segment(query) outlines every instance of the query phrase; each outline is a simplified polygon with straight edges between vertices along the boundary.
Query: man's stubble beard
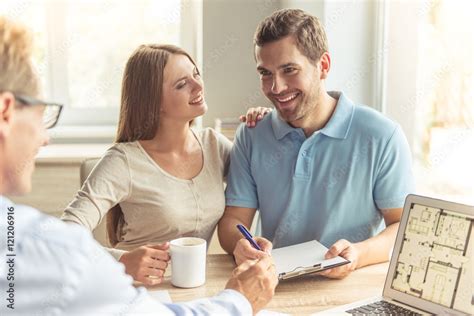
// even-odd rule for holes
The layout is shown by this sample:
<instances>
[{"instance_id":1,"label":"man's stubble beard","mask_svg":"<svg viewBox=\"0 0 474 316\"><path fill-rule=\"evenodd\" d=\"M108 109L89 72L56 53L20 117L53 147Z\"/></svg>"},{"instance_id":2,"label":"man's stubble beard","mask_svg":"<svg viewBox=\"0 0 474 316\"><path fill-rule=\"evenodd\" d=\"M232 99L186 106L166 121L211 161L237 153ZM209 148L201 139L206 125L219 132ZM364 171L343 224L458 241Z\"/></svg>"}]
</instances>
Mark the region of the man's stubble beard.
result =
<instances>
[{"instance_id":1,"label":"man's stubble beard","mask_svg":"<svg viewBox=\"0 0 474 316\"><path fill-rule=\"evenodd\" d=\"M294 111L285 115L275 104L275 106L281 118L291 125L297 124L308 117L315 111L316 111L319 106L319 102L318 98L320 94L321 86L320 84L315 84L310 90L312 94L306 95L302 95L303 97L300 103L296 106Z\"/></svg>"}]
</instances>

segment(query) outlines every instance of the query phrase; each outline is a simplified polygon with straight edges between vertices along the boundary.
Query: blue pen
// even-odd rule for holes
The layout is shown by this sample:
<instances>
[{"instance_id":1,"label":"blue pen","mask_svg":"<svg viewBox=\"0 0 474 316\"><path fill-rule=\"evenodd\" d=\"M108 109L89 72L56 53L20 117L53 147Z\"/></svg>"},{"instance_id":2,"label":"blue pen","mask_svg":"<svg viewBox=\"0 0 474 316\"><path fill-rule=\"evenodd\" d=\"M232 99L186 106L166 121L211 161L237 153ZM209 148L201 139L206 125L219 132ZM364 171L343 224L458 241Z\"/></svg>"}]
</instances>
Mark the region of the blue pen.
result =
<instances>
[{"instance_id":1,"label":"blue pen","mask_svg":"<svg viewBox=\"0 0 474 316\"><path fill-rule=\"evenodd\" d=\"M236 225L236 226L242 234L250 243L255 249L262 251L262 250L259 246L255 241L249 231L242 225L240 224Z\"/></svg>"}]
</instances>

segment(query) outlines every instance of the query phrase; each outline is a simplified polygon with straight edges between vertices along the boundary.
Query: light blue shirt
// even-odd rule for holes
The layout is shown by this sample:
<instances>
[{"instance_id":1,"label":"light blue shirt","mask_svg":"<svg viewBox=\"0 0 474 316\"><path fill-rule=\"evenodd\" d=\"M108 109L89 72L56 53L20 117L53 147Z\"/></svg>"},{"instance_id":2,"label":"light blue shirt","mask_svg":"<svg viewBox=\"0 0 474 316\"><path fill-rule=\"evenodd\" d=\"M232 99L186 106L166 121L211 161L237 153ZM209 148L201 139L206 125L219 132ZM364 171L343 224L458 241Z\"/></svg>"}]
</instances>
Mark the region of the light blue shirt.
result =
<instances>
[{"instance_id":1,"label":"light blue shirt","mask_svg":"<svg viewBox=\"0 0 474 316\"><path fill-rule=\"evenodd\" d=\"M306 138L302 129L292 127L280 118L276 110L265 117L255 128L239 127L231 156L230 170L227 178L226 205L259 209L261 217L262 235L273 242L275 248L299 243L315 239L328 247L341 238L354 242L361 241L373 236L385 227L380 209L402 208L406 195L414 191L411 156L408 144L400 126L369 107L356 105L342 93L329 92L338 101L335 111L325 127Z\"/></svg>"},{"instance_id":2,"label":"light blue shirt","mask_svg":"<svg viewBox=\"0 0 474 316\"><path fill-rule=\"evenodd\" d=\"M145 288L136 288L132 286L133 279L124 273L124 266L111 257L92 237L89 231L77 224L67 224L53 217L45 215L30 207L15 205L4 197L0 196L0 315L136 315L252 315L251 305L243 295L233 290L225 290L210 299L202 299L180 304L163 304L150 297Z\"/></svg>"}]
</instances>

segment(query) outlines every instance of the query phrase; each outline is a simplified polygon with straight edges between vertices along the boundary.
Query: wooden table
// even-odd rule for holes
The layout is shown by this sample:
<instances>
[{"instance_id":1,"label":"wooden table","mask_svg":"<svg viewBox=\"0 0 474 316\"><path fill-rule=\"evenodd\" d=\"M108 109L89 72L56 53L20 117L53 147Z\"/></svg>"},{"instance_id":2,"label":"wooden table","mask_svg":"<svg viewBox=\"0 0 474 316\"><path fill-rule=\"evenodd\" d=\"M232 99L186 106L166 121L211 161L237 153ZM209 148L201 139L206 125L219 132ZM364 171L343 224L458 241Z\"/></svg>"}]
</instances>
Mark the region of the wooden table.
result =
<instances>
[{"instance_id":1,"label":"wooden table","mask_svg":"<svg viewBox=\"0 0 474 316\"><path fill-rule=\"evenodd\" d=\"M293 280L281 281L277 287L275 296L265 309L273 311L302 315L323 310L373 296L381 295L389 263L383 263L356 270L343 280L328 279L320 276L309 276ZM171 276L166 276L164 282L157 286L148 288L148 290L168 290L173 302L179 302L213 296L223 289L235 265L231 257L227 255L207 255L207 267L206 284L198 288L186 289L177 288L170 284Z\"/></svg>"}]
</instances>

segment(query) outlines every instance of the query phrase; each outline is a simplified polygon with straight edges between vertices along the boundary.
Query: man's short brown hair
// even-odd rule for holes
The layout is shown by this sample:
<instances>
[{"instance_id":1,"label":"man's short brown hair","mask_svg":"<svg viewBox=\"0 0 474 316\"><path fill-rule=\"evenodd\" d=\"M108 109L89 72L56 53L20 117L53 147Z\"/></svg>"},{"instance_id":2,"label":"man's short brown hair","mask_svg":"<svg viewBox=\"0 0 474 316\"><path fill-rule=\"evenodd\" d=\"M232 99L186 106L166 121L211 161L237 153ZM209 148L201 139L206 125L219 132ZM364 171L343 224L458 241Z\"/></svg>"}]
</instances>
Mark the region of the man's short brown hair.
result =
<instances>
[{"instance_id":1,"label":"man's short brown hair","mask_svg":"<svg viewBox=\"0 0 474 316\"><path fill-rule=\"evenodd\" d=\"M302 10L298 9L284 9L275 12L271 15L265 18L258 26L254 36L254 45L261 47L267 43L279 40L287 36L294 36L297 46L301 53L307 57L311 62L316 63L323 54L328 51L328 45L325 31L320 21L317 17L308 14Z\"/></svg>"}]
</instances>

